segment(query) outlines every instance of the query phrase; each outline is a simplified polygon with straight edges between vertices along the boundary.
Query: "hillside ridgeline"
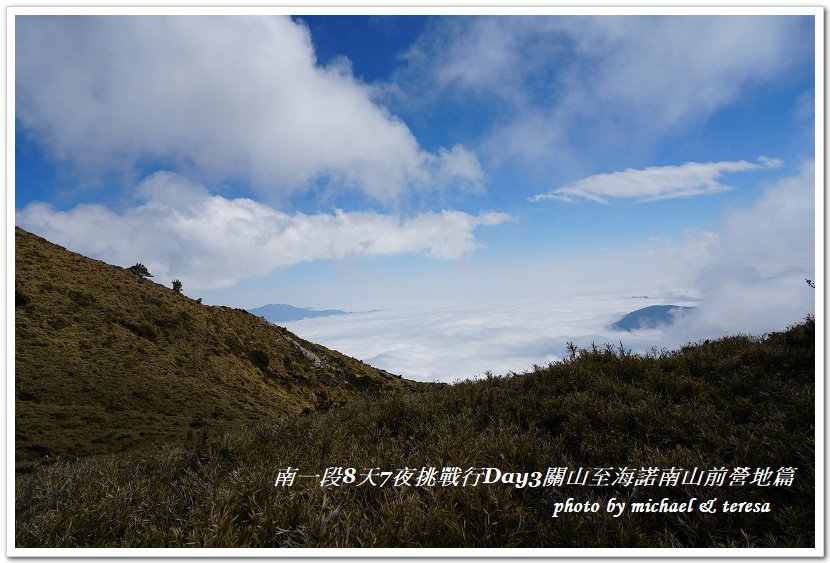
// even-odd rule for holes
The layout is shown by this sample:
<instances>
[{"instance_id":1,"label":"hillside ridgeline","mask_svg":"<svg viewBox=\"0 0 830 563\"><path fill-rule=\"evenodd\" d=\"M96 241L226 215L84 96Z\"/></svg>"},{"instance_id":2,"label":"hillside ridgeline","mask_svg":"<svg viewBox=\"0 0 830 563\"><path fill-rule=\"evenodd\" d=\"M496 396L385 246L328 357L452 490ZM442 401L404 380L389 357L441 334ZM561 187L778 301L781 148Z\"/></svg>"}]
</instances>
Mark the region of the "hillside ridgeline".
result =
<instances>
[{"instance_id":1,"label":"hillside ridgeline","mask_svg":"<svg viewBox=\"0 0 830 563\"><path fill-rule=\"evenodd\" d=\"M15 235L15 427L16 467L25 469L42 462L124 450L181 439L190 430L221 427L340 404L374 391L411 389L416 384L310 342L245 311L202 304L122 268L76 254L17 227Z\"/></svg>"}]
</instances>

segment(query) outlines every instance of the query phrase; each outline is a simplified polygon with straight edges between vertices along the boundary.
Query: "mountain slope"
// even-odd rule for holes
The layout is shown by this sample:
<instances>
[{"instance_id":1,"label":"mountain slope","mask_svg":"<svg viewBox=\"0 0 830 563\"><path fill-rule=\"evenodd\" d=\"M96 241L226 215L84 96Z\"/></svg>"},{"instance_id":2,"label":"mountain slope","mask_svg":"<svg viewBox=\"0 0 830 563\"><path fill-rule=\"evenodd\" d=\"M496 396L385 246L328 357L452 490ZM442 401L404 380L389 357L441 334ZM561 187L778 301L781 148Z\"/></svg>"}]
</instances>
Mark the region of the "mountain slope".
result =
<instances>
[{"instance_id":1,"label":"mountain slope","mask_svg":"<svg viewBox=\"0 0 830 563\"><path fill-rule=\"evenodd\" d=\"M16 465L23 468L56 456L73 458L95 453L113 452L183 437L189 429L221 426L346 402L371 390L406 389L415 384L310 342L243 310L206 306L124 269L78 255L17 227L15 246L15 383Z\"/></svg>"}]
</instances>

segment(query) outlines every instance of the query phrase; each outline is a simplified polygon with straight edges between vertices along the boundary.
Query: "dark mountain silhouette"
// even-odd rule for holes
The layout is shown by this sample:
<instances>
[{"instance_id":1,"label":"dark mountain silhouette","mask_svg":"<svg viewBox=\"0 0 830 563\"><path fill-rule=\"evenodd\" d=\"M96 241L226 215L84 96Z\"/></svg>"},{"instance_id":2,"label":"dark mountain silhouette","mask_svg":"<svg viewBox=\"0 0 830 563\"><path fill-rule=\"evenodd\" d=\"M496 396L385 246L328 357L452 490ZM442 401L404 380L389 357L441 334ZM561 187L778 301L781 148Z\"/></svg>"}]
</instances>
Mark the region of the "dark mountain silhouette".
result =
<instances>
[{"instance_id":1,"label":"dark mountain silhouette","mask_svg":"<svg viewBox=\"0 0 830 563\"><path fill-rule=\"evenodd\" d=\"M636 310L626 315L610 326L616 330L630 331L641 329L655 328L660 325L671 325L679 314L694 309L694 307L688 307L672 305L655 305Z\"/></svg>"},{"instance_id":2,"label":"dark mountain silhouette","mask_svg":"<svg viewBox=\"0 0 830 563\"><path fill-rule=\"evenodd\" d=\"M335 309L329 310L318 310L311 308L300 308L286 304L267 304L267 305L247 310L251 313L264 318L270 322L277 324L311 318L335 315L342 315L349 314L349 312Z\"/></svg>"}]
</instances>

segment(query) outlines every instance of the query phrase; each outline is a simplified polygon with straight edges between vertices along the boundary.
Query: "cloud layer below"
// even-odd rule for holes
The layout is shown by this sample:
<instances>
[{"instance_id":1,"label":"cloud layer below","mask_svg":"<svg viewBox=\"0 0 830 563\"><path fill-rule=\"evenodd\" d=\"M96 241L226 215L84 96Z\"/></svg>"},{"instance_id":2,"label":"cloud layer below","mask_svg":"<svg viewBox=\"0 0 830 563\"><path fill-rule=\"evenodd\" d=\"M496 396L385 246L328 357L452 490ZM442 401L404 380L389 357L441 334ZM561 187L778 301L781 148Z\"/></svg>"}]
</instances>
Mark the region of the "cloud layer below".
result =
<instances>
[{"instance_id":1,"label":"cloud layer below","mask_svg":"<svg viewBox=\"0 0 830 563\"><path fill-rule=\"evenodd\" d=\"M813 163L805 164L800 173L767 188L760 199L745 208L731 211L717 231L689 230L681 240L659 240L638 249L577 257L563 271L547 264L533 264L483 276L476 271L466 292L459 291L453 300L438 300L412 296L420 305L391 305L381 311L295 322L288 326L299 334L393 372L420 379L448 381L493 372L521 371L563 356L567 340L582 347L609 342L644 353L654 347L675 348L689 342L735 334L760 334L782 329L815 312L816 291L805 284L804 278L815 279L814 213L815 183ZM695 309L679 317L673 326L630 332L614 332L609 325L631 311L654 304L693 305Z\"/></svg>"},{"instance_id":2,"label":"cloud layer below","mask_svg":"<svg viewBox=\"0 0 830 563\"><path fill-rule=\"evenodd\" d=\"M473 215L457 211L429 212L405 219L386 214L364 212L306 215L285 213L246 198L229 199L209 193L205 187L174 173L158 172L144 180L135 191L141 202L120 215L100 205L79 205L69 211L60 211L45 203L32 203L17 213L16 224L83 254L124 266L142 261L160 281L177 277L183 281L185 290L229 286L242 279L267 274L278 268L306 261L324 259L345 259L413 253L444 260L459 258L478 247L473 233L477 227L496 225L512 219L508 214L489 212Z\"/></svg>"},{"instance_id":3,"label":"cloud layer below","mask_svg":"<svg viewBox=\"0 0 830 563\"><path fill-rule=\"evenodd\" d=\"M577 296L572 292L559 292L550 296L514 296L509 303L492 301L479 296L454 304L391 307L380 311L354 313L339 318L311 319L285 324L288 328L303 337L362 359L371 365L415 379L446 382L483 375L488 371L499 374L530 369L534 363L541 365L559 358L567 341L573 340L583 346L614 339L616 335L607 326L630 307L642 306L639 300L601 293ZM635 338L626 338L627 347L632 343Z\"/></svg>"}]
</instances>

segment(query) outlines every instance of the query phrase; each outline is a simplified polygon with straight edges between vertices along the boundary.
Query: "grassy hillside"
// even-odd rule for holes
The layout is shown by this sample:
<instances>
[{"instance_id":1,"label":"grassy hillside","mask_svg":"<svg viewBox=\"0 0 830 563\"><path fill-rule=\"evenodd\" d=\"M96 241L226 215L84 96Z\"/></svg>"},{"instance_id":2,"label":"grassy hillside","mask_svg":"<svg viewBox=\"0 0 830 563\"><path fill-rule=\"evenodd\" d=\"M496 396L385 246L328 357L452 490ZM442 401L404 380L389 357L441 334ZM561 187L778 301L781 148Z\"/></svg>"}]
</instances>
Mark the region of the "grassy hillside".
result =
<instances>
[{"instance_id":1,"label":"grassy hillside","mask_svg":"<svg viewBox=\"0 0 830 563\"><path fill-rule=\"evenodd\" d=\"M15 425L16 466L21 470L39 463L180 440L189 430L210 429L338 404L375 390L409 388L412 383L310 342L244 311L203 305L151 280L141 278L125 269L83 257L18 228L15 249Z\"/></svg>"},{"instance_id":2,"label":"grassy hillside","mask_svg":"<svg viewBox=\"0 0 830 563\"><path fill-rule=\"evenodd\" d=\"M456 384L413 393L392 393L329 410L257 422L225 432L200 431L196 438L181 444L47 465L16 479L16 546L259 547L809 547L815 546L814 321L810 320L766 337L737 336L644 356L617 349L574 350L571 358L529 373ZM320 474L329 466L354 467L360 480L369 468L497 467L507 471L546 471L548 467L635 468L797 468L790 486L631 486L622 485L521 488L500 483L473 487L344 485L322 488L315 479L298 478L292 487L274 487L279 468L297 467L301 474ZM625 513L617 519L604 512L550 515L554 504L570 498L606 503L611 497L631 503L665 498L770 503L770 513Z\"/></svg>"}]
</instances>

